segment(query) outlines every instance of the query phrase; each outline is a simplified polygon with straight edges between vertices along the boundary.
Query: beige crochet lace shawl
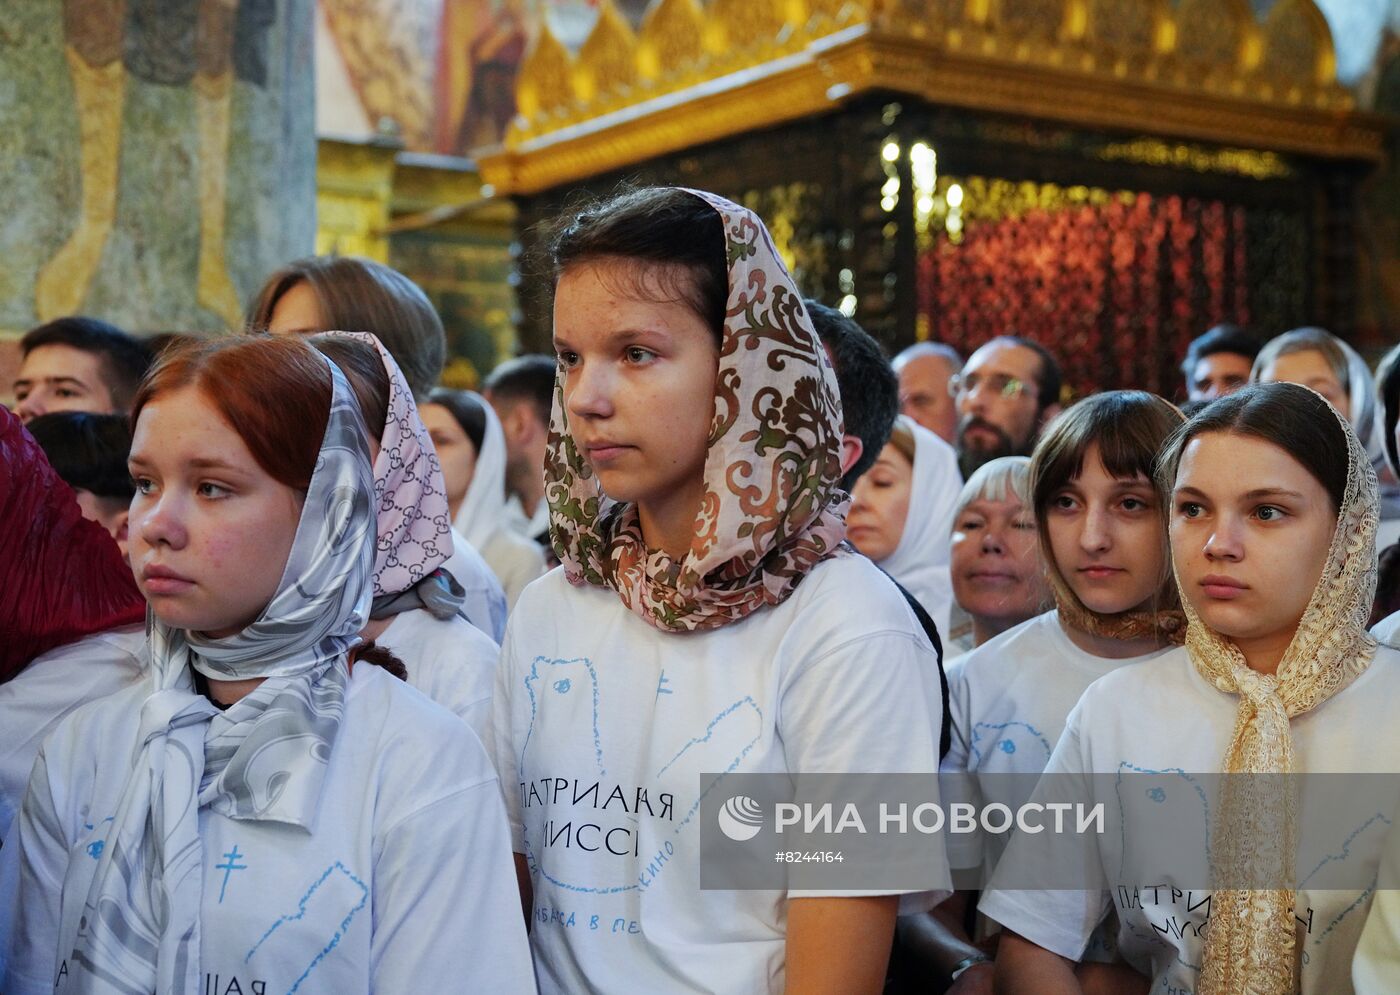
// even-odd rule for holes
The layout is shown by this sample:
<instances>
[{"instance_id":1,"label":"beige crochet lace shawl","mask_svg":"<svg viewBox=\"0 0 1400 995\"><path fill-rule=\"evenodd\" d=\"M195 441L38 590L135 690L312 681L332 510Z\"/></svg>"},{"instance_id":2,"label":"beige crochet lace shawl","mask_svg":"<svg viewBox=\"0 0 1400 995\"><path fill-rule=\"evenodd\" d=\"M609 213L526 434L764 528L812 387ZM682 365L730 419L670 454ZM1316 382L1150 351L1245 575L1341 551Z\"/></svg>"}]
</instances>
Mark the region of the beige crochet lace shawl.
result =
<instances>
[{"instance_id":1,"label":"beige crochet lace shawl","mask_svg":"<svg viewBox=\"0 0 1400 995\"><path fill-rule=\"evenodd\" d=\"M1187 624L1186 647L1198 672L1219 690L1239 696L1235 727L1220 769L1228 774L1289 773L1294 771L1290 721L1340 692L1370 666L1377 645L1365 628L1376 590L1378 491L1375 474L1353 431L1338 417L1350 450L1346 491L1324 569L1297 630L1274 675L1255 673L1233 643L1206 626L1183 596ZM1292 995L1297 989L1295 891L1222 888L1214 893L1198 992L1204 995ZM1281 778L1225 777L1222 784L1212 842L1212 862L1222 883L1293 879L1296 848L1295 802Z\"/></svg>"}]
</instances>

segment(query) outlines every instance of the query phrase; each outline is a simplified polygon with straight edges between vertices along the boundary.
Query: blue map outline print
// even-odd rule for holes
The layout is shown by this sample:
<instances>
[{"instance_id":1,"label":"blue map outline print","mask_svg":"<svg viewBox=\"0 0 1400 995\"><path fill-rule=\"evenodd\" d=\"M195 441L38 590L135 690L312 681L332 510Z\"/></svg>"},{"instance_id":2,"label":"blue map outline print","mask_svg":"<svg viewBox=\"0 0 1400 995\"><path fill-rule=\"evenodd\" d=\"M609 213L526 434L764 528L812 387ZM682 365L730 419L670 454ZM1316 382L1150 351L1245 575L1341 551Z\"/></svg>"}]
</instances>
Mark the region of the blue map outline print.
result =
<instances>
[{"instance_id":1,"label":"blue map outline print","mask_svg":"<svg viewBox=\"0 0 1400 995\"><path fill-rule=\"evenodd\" d=\"M708 723L704 737L693 738L665 765L656 772L653 779L658 779L687 752L692 748L709 741L716 726L727 717L746 704L750 706L758 717L761 729L762 711L751 696L745 696L722 711ZM729 764L699 796L672 832L678 834L693 817L707 795L723 780L725 775L734 771L759 740L761 733L755 735Z\"/></svg>"},{"instance_id":2,"label":"blue map outline print","mask_svg":"<svg viewBox=\"0 0 1400 995\"><path fill-rule=\"evenodd\" d=\"M997 734L1003 733L1009 728L1019 727L1025 730L1037 739L1044 749L1047 761L1054 749L1042 732L1028 723L1016 720L1002 723L989 723L979 722L974 724L972 738L969 744L969 749L976 764L980 767L983 759L982 753L977 744L981 737L984 730L991 731Z\"/></svg>"},{"instance_id":3,"label":"blue map outline print","mask_svg":"<svg viewBox=\"0 0 1400 995\"><path fill-rule=\"evenodd\" d=\"M258 949L285 923L301 920L305 917L307 906L318 889L327 882L337 870L361 890L361 899L344 917L335 933L288 990L287 995L293 995L313 972L341 941L353 920L368 903L369 887L339 861L335 861L321 874L300 899L297 913L279 917L245 955L245 965L249 962Z\"/></svg>"},{"instance_id":4,"label":"blue map outline print","mask_svg":"<svg viewBox=\"0 0 1400 995\"><path fill-rule=\"evenodd\" d=\"M599 723L599 693L596 669L589 658L550 658L540 655L532 661L530 671L523 681L530 703L530 719L519 754L518 771L527 771L526 753L533 736L539 710L537 687L544 676L540 665L551 667L567 666L582 667L588 672L591 685L591 734L598 777L603 777L606 773ZM652 776L653 783L691 750L710 742L718 725L747 705L757 717L757 731L710 784L702 792L673 829L677 835L694 817L705 797L731 772L735 770L761 738L763 713L751 696L747 695L724 708L707 723L703 735L692 737ZM569 883L548 873L538 862L527 826L524 838L525 854L529 868L560 888L580 893L599 894L613 894L642 889L636 880L628 884L611 886L586 886Z\"/></svg>"},{"instance_id":5,"label":"blue map outline print","mask_svg":"<svg viewBox=\"0 0 1400 995\"><path fill-rule=\"evenodd\" d=\"M1127 849L1126 840L1126 818L1123 805L1123 777L1125 769L1133 773L1161 775L1174 775L1189 785L1195 792L1201 802L1205 845L1210 875L1215 873L1213 859L1210 855L1210 802L1203 788L1195 778L1180 768L1153 769L1138 766L1126 761L1120 761L1115 782L1115 797L1118 803L1120 842L1119 851L1120 857L1119 880L1125 879L1126 873L1125 862Z\"/></svg>"},{"instance_id":6,"label":"blue map outline print","mask_svg":"<svg viewBox=\"0 0 1400 995\"><path fill-rule=\"evenodd\" d=\"M1123 760L1119 765L1118 778L1115 787L1119 805L1120 837L1123 833L1125 821L1122 802L1122 776L1125 769L1137 773L1160 774L1174 774L1190 784L1202 801L1207 843L1206 852L1209 856L1209 801L1204 790L1193 777L1180 768L1154 769L1139 767ZM1347 860L1351 856L1353 843L1368 829L1379 822L1388 830L1394 822L1381 812L1376 812L1367 818L1343 840L1339 852L1327 854L1305 875L1299 878L1296 890L1303 891L1308 881L1330 863ZM1310 939L1308 946L1319 945L1352 913L1362 906L1374 891L1374 885L1363 892L1352 902L1328 922L1327 926ZM1138 939L1144 939L1161 946L1172 946L1154 930L1147 936L1125 917L1120 917L1121 924ZM1199 972L1202 967L1174 954L1173 959L1184 967ZM1126 850L1125 841L1120 839L1120 855ZM1124 874L1120 860L1120 877ZM1211 861L1211 874L1215 870Z\"/></svg>"},{"instance_id":7,"label":"blue map outline print","mask_svg":"<svg viewBox=\"0 0 1400 995\"><path fill-rule=\"evenodd\" d=\"M105 836L104 838L91 841L84 847L85 852L94 860L99 860L105 848ZM96 825L91 823L84 823L83 828L88 831L92 831L96 829ZM113 823L115 818L110 816L101 820L101 823Z\"/></svg>"},{"instance_id":8,"label":"blue map outline print","mask_svg":"<svg viewBox=\"0 0 1400 995\"><path fill-rule=\"evenodd\" d=\"M1371 826L1379 822L1384 824L1383 833L1393 825L1392 820L1380 812L1375 812L1343 840L1340 853L1330 854L1323 858L1312 871L1299 880L1297 890L1301 891L1309 879L1329 863L1336 861L1346 861L1351 855L1351 844ZM1365 890L1349 905L1334 917L1311 941L1311 945L1321 944L1333 930L1356 909L1362 906L1374 892L1377 879L1373 879L1371 887Z\"/></svg>"},{"instance_id":9,"label":"blue map outline print","mask_svg":"<svg viewBox=\"0 0 1400 995\"><path fill-rule=\"evenodd\" d=\"M1387 827L1392 826L1392 821L1380 812L1376 812L1349 834L1342 844L1340 853L1328 854L1307 874L1298 880L1297 889L1301 890L1305 888L1308 880L1321 871L1324 866L1335 861L1344 861L1350 857L1352 844L1365 830L1379 821Z\"/></svg>"},{"instance_id":10,"label":"blue map outline print","mask_svg":"<svg viewBox=\"0 0 1400 995\"><path fill-rule=\"evenodd\" d=\"M1127 848L1125 835L1126 821L1123 805L1123 777L1125 769L1134 773L1175 775L1191 786L1199 797L1203 807L1207 858L1210 863L1210 873L1215 873L1209 847L1209 817L1210 803L1203 788L1192 776L1180 768L1153 769L1139 766L1126 761L1120 761L1115 782L1115 796L1118 803L1120 840L1119 850L1120 856L1119 879L1126 877L1124 862ZM1154 929L1150 929L1150 935L1145 934L1127 918L1120 915L1120 924L1137 938L1172 950L1172 957L1175 962L1197 973L1201 970L1201 965L1192 963L1180 957L1180 950L1172 945Z\"/></svg>"},{"instance_id":11,"label":"blue map outline print","mask_svg":"<svg viewBox=\"0 0 1400 995\"><path fill-rule=\"evenodd\" d=\"M1376 889L1373 882L1373 886L1363 891L1356 899L1329 922L1328 926L1317 935L1312 941L1314 945L1322 943L1327 936L1349 915L1369 899Z\"/></svg>"},{"instance_id":12,"label":"blue map outline print","mask_svg":"<svg viewBox=\"0 0 1400 995\"><path fill-rule=\"evenodd\" d=\"M592 725L593 744L599 777L604 776L605 771L598 720L599 694L596 670L591 660L585 657L566 659L553 659L540 655L532 661L530 673L522 680L530 700L530 720L520 754L519 768L523 770L525 753L533 734L538 708L538 701L535 685L541 678L539 667L541 663L551 666L582 665L587 672L591 681Z\"/></svg>"}]
</instances>

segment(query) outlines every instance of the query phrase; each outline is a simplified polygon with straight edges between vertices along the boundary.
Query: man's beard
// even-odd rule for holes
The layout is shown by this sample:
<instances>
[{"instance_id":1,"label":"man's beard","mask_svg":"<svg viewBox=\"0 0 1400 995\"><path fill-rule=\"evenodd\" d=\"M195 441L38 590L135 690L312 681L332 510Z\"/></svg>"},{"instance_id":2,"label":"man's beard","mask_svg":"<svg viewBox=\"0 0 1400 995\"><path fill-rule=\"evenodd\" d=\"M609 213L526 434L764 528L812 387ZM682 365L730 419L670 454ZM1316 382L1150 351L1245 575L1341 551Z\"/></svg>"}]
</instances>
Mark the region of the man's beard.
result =
<instances>
[{"instance_id":1,"label":"man's beard","mask_svg":"<svg viewBox=\"0 0 1400 995\"><path fill-rule=\"evenodd\" d=\"M956 448L959 467L964 481L984 464L998 458L1017 455L1026 455L1034 439L1028 440L1024 446L1018 446L1003 429L977 416L969 415L959 421L956 438L957 442ZM967 445L966 434L970 429L982 429L995 435L996 443L990 447L973 449Z\"/></svg>"}]
</instances>

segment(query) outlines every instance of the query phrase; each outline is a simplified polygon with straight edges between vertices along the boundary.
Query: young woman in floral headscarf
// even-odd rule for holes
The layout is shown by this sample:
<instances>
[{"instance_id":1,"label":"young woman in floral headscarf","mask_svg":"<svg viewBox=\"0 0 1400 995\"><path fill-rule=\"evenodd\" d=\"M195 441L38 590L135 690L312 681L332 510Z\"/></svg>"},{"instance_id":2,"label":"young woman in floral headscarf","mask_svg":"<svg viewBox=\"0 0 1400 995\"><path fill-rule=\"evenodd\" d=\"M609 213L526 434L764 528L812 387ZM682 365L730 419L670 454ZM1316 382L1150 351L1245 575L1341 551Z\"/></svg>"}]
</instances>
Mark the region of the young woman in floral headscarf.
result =
<instances>
[{"instance_id":1,"label":"young woman in floral headscarf","mask_svg":"<svg viewBox=\"0 0 1400 995\"><path fill-rule=\"evenodd\" d=\"M0 868L0 987L9 995L44 993L364 992L534 991L526 939L520 928L499 788L481 744L460 720L357 652L373 597L376 527L365 426L342 371L299 340L233 339L169 352L148 376L135 401L129 557L150 609L147 671L137 683L70 714L43 744Z\"/></svg>"},{"instance_id":2,"label":"young woman in floral headscarf","mask_svg":"<svg viewBox=\"0 0 1400 995\"><path fill-rule=\"evenodd\" d=\"M1341 775L1392 772L1400 766L1400 729L1392 717L1400 689L1400 652L1378 645L1365 631L1376 578L1377 485L1369 459L1349 424L1317 393L1296 384L1253 385L1211 404L1174 433L1162 452L1159 481L1167 496L1171 554L1187 623L1186 644L1145 666L1116 670L1089 687L1072 713L1036 792L1042 801L1079 784L1112 809L1108 831L1068 837L1014 835L980 908L1005 928L997 959L997 991L1040 994L1078 991L1072 971L1095 927L1116 910L1118 953L1159 991L1189 991L1205 995L1346 995L1388 821L1398 799L1392 778L1348 779ZM1027 870L1077 867L1078 879L1047 884L1084 890L1027 891ZM1326 774L1302 783L1262 775Z\"/></svg>"},{"instance_id":3,"label":"young woman in floral headscarf","mask_svg":"<svg viewBox=\"0 0 1400 995\"><path fill-rule=\"evenodd\" d=\"M937 766L941 702L934 651L898 591L871 563L843 546L846 495L838 490L842 428L836 379L798 294L758 217L710 193L646 188L585 209L562 222L552 243L556 277L554 340L560 368L546 472L553 544L563 566L526 588L509 623L493 708L494 754L507 794L541 991L879 992L897 909L925 909L947 881L940 847L931 847L926 878L885 894L701 890L699 800L729 773L934 772Z\"/></svg>"}]
</instances>

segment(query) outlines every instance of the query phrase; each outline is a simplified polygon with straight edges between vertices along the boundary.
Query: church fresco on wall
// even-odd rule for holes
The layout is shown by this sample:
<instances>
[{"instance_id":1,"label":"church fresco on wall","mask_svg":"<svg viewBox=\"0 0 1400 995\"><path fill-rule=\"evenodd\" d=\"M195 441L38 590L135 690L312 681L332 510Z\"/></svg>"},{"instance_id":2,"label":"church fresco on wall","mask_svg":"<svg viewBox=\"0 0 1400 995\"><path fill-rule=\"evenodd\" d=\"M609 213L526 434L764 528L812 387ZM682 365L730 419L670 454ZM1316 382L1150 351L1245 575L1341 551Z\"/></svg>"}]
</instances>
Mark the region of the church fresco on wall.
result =
<instances>
[{"instance_id":1,"label":"church fresco on wall","mask_svg":"<svg viewBox=\"0 0 1400 995\"><path fill-rule=\"evenodd\" d=\"M325 105L340 102L352 103L373 129L395 135L410 148L427 149L432 131L432 98L438 24L443 0L318 0L318 29L329 35L318 48L318 57L331 57L341 64L350 89L344 93L322 85L318 93L318 120L326 116Z\"/></svg>"},{"instance_id":2,"label":"church fresco on wall","mask_svg":"<svg viewBox=\"0 0 1400 995\"><path fill-rule=\"evenodd\" d=\"M547 20L554 34L567 44L581 45L597 18L597 0L318 0L329 45L322 46L323 57L337 62L334 78L348 80L348 92L332 87L317 95L323 118L329 118L348 101L354 104L349 117L362 120L369 131L397 138L407 150L466 156L474 149L499 143L516 111L515 86L520 64L539 24ZM646 0L630 0L618 6L634 25L641 23Z\"/></svg>"},{"instance_id":3,"label":"church fresco on wall","mask_svg":"<svg viewBox=\"0 0 1400 995\"><path fill-rule=\"evenodd\" d=\"M66 314L89 312L135 330L218 330L239 324L243 298L278 260L309 250L313 237L314 149L309 0L6 0L0 22L0 120L5 120L8 140L0 145L0 172L7 177L7 214L0 228L0 251L7 261L0 278L0 329L17 331Z\"/></svg>"},{"instance_id":4,"label":"church fresco on wall","mask_svg":"<svg viewBox=\"0 0 1400 995\"><path fill-rule=\"evenodd\" d=\"M323 104L350 100L373 131L396 138L409 150L465 156L474 147L496 143L515 112L513 83L528 40L530 19L538 15L536 0L319 0L330 45L321 50L340 63L351 93L325 92L319 98Z\"/></svg>"}]
</instances>

